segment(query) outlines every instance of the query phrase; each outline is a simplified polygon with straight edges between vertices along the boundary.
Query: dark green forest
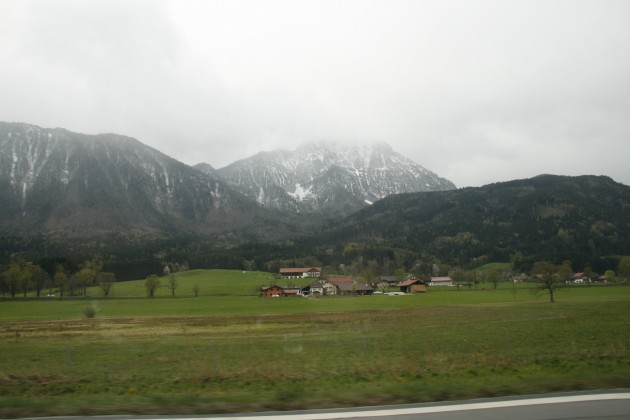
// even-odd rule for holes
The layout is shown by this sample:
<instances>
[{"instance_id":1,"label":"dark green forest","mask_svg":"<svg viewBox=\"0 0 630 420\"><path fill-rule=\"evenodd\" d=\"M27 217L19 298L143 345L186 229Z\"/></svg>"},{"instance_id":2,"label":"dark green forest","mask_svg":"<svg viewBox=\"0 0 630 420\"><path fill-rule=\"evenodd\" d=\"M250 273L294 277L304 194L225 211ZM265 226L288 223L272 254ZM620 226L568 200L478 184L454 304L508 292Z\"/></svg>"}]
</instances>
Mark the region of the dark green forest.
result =
<instances>
[{"instance_id":1,"label":"dark green forest","mask_svg":"<svg viewBox=\"0 0 630 420\"><path fill-rule=\"evenodd\" d=\"M441 192L419 193L390 196L328 228L318 236L318 241L332 243L354 242L404 249L415 252L421 260L439 260L452 265L469 266L487 262L507 262L518 258L525 269L536 261L550 260L557 263L568 259L578 267L589 265L602 270L614 263L618 256L630 254L630 188L603 176L566 177L542 175L531 179L492 184L482 187Z\"/></svg>"}]
</instances>

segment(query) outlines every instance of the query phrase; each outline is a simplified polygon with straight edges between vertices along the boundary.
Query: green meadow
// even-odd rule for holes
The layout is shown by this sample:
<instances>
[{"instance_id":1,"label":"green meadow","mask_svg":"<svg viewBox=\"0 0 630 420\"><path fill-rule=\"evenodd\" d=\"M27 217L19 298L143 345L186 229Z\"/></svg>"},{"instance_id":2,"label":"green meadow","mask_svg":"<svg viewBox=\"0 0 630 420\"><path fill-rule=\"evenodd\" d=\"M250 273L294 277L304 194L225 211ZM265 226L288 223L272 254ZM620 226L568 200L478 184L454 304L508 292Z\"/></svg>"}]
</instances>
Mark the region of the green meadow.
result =
<instances>
[{"instance_id":1,"label":"green meadow","mask_svg":"<svg viewBox=\"0 0 630 420\"><path fill-rule=\"evenodd\" d=\"M216 270L197 270L176 274L178 286L173 298L165 277L155 298L148 299L142 280L115 284L112 296L103 298L97 288L89 290L90 298L38 298L0 301L0 417L106 414L181 414L279 410L418 402L570 390L630 387L630 288L619 285L576 286L559 291L556 304L550 304L546 296L532 293L527 284L503 284L495 291L490 284L471 289L430 289L428 293L416 295L314 298L285 298L265 299L257 297L257 288L275 281L269 273ZM94 318L84 317L86 305L97 310ZM193 286L199 286L199 296L194 297Z\"/></svg>"}]
</instances>

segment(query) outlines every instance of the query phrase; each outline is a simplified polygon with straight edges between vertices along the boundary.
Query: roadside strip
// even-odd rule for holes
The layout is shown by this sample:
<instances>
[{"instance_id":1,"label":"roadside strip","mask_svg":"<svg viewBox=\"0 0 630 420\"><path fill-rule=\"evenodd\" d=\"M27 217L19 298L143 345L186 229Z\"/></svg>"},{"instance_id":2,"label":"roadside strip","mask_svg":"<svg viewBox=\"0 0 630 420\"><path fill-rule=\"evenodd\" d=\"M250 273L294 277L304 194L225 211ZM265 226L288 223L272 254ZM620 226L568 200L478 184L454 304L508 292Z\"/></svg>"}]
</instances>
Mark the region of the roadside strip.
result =
<instances>
[{"instance_id":1,"label":"roadside strip","mask_svg":"<svg viewBox=\"0 0 630 420\"><path fill-rule=\"evenodd\" d=\"M334 419L365 418L369 417L374 418L392 416L438 413L511 407L569 403L612 400L630 400L630 392L613 393L578 395L543 397L495 401L459 403L443 405L393 408L389 409L385 408L371 409L362 408L352 411L339 411L329 412L284 414L280 413L261 413L254 415L216 417L210 416L205 418L216 420L240 420L267 419L271 418L285 420L330 420ZM199 420L199 417L177 417L177 420Z\"/></svg>"}]
</instances>

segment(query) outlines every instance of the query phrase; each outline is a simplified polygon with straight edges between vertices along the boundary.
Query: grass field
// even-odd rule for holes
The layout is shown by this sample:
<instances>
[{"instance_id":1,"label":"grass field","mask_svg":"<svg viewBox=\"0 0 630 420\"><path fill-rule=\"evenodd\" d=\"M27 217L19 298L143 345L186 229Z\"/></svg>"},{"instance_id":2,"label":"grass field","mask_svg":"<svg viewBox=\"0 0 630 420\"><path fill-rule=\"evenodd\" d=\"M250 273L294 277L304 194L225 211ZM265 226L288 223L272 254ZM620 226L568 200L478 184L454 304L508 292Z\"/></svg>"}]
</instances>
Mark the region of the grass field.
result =
<instances>
[{"instance_id":1,"label":"grass field","mask_svg":"<svg viewBox=\"0 0 630 420\"><path fill-rule=\"evenodd\" d=\"M307 299L303 298L263 299L254 296L256 288L271 281L268 273L246 273L215 270L178 273L177 298L166 298L171 290L161 289L156 299L144 298L143 281L115 284L116 298L0 301L0 417L129 413L160 414L249 411L412 402L556 391L630 386L630 288L618 286L573 287L559 292L557 304L549 304L545 295L535 295L525 288L505 285L497 290L434 290L422 295ZM86 304L97 306L97 317L88 320L82 315ZM201 296L192 298L192 285L200 284Z\"/></svg>"}]
</instances>

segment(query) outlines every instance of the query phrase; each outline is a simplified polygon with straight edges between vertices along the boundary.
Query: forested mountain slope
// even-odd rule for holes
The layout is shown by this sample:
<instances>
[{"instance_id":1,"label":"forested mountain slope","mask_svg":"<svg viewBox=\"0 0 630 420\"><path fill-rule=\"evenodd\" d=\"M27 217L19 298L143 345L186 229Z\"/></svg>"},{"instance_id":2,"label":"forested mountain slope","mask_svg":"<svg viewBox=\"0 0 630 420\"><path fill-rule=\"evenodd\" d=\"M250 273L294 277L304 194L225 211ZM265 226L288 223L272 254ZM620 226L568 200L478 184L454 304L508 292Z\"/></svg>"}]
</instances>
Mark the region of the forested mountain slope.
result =
<instances>
[{"instance_id":1,"label":"forested mountain slope","mask_svg":"<svg viewBox=\"0 0 630 420\"><path fill-rule=\"evenodd\" d=\"M355 241L376 244L383 244L411 249L428 258L433 257L456 264L466 264L473 260L507 261L511 258L570 260L577 262L614 255L630 255L630 187L614 182L611 178L600 176L587 176L571 177L543 175L534 178L450 191L403 194L388 197L350 216L342 223L329 228L318 240L327 243Z\"/></svg>"}]
</instances>

